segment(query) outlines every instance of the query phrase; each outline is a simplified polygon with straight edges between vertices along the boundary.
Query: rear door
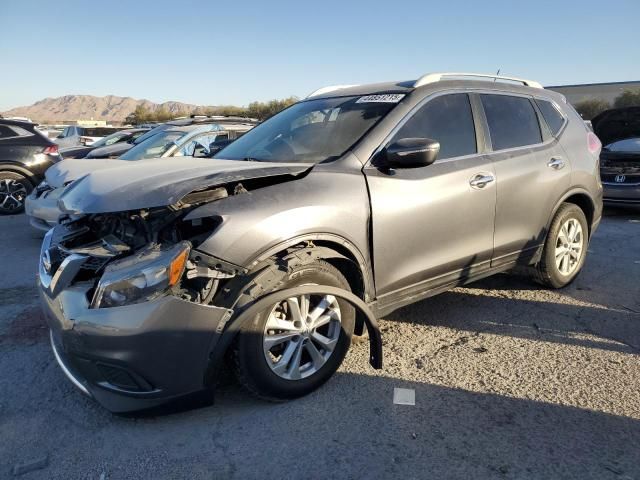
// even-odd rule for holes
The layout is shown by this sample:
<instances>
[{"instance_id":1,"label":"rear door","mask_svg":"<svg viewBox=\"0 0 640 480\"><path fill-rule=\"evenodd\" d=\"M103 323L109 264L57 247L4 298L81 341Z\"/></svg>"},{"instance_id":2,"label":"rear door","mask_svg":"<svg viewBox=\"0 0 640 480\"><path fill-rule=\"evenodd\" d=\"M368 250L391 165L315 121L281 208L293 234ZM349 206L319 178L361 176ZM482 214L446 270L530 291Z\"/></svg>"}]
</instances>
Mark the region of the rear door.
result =
<instances>
[{"instance_id":1,"label":"rear door","mask_svg":"<svg viewBox=\"0 0 640 480\"><path fill-rule=\"evenodd\" d=\"M493 267L517 261L527 263L545 239L547 225L552 211L561 195L569 188L571 171L570 164L557 140L549 130L532 97L512 94L479 94L488 127L492 152L489 156L493 162L497 179L497 203L496 208Z\"/></svg>"},{"instance_id":2,"label":"rear door","mask_svg":"<svg viewBox=\"0 0 640 480\"><path fill-rule=\"evenodd\" d=\"M418 108L388 141L387 145L403 138L430 138L440 142L441 148L438 158L433 164L425 167L387 170L368 165L364 170L370 191L372 216L374 269L377 294L382 304L385 295L409 296L439 285L463 280L466 276L489 268L493 245L493 235L496 195L495 174L491 161L480 152L478 139L483 133L477 129L469 96L465 93L449 93L432 98ZM479 176L487 180L483 186L471 186Z\"/></svg>"}]
</instances>

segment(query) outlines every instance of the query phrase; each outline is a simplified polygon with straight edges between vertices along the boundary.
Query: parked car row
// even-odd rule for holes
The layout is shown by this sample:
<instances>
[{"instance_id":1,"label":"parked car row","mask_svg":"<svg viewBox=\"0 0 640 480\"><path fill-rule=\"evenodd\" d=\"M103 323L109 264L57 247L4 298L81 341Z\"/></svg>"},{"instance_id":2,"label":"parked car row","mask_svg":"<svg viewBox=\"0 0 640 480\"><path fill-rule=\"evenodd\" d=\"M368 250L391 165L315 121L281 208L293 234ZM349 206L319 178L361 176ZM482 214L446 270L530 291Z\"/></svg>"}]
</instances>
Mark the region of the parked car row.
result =
<instances>
[{"instance_id":1,"label":"parked car row","mask_svg":"<svg viewBox=\"0 0 640 480\"><path fill-rule=\"evenodd\" d=\"M279 401L306 395L326 382L341 365L354 335L369 334L371 366L382 367L382 339L375 319L405 305L468 282L517 267L528 269L536 280L553 289L571 283L585 263L589 242L602 217L602 186L597 172L601 143L563 96L528 80L473 74L427 74L416 80L356 86L325 87L253 128L239 120L194 120L187 125L168 124L116 160L65 160L50 168L33 201L55 195L59 223L47 232L42 245L38 282L54 355L67 377L78 389L114 412L150 408L189 394L213 390L221 368L233 368L241 384L260 398Z\"/></svg>"},{"instance_id":2,"label":"parked car row","mask_svg":"<svg viewBox=\"0 0 640 480\"><path fill-rule=\"evenodd\" d=\"M124 153L135 144L135 141L151 129L148 128L131 129L119 130L96 141L89 145L83 145L64 148L60 149L60 153L65 159L72 158L117 158L120 154Z\"/></svg>"},{"instance_id":3,"label":"parked car row","mask_svg":"<svg viewBox=\"0 0 640 480\"><path fill-rule=\"evenodd\" d=\"M95 127L73 126L67 126L55 139L56 143L61 147L71 147L81 145L91 145L95 142L105 137L121 130L121 128L115 127Z\"/></svg>"}]
</instances>

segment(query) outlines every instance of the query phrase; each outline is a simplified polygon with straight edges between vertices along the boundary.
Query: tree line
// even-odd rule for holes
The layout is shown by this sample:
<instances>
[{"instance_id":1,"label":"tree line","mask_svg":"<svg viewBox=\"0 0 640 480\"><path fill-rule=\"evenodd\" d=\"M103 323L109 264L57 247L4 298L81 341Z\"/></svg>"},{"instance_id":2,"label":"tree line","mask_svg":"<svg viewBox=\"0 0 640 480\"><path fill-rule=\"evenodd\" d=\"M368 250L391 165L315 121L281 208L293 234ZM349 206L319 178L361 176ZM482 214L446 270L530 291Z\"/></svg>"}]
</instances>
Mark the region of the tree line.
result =
<instances>
[{"instance_id":1,"label":"tree line","mask_svg":"<svg viewBox=\"0 0 640 480\"><path fill-rule=\"evenodd\" d=\"M297 97L292 96L284 99L278 99L265 102L253 102L245 107L232 106L198 107L190 111L185 111L169 112L165 107L160 107L155 110L151 110L141 105L137 106L134 112L130 113L125 119L125 123L136 125L147 123L162 122L180 117L184 117L192 115L205 115L210 116L217 115L246 117L264 120L277 113L289 106L298 101Z\"/></svg>"},{"instance_id":2,"label":"tree line","mask_svg":"<svg viewBox=\"0 0 640 480\"><path fill-rule=\"evenodd\" d=\"M620 108L632 106L640 106L640 89L630 90L629 89L623 91L620 95L615 98L613 105L601 99L592 99L579 102L574 105L577 110L585 120L590 120L605 110L612 108Z\"/></svg>"}]
</instances>

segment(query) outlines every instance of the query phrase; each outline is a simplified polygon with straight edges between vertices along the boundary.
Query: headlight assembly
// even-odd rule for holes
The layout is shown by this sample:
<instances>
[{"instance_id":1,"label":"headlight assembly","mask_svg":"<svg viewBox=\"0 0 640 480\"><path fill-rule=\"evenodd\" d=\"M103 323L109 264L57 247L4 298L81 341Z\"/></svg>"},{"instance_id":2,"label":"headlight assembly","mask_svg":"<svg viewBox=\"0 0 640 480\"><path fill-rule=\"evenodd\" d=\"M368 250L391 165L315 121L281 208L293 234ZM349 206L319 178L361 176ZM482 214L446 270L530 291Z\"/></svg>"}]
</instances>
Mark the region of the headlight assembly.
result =
<instances>
[{"instance_id":1,"label":"headlight assembly","mask_svg":"<svg viewBox=\"0 0 640 480\"><path fill-rule=\"evenodd\" d=\"M181 278L191 247L189 242L181 242L167 249L163 249L158 245L144 249L138 253L126 258L112 262L107 266L95 292L91 304L91 308L104 308L115 307L144 302L159 296L175 285Z\"/></svg>"}]
</instances>

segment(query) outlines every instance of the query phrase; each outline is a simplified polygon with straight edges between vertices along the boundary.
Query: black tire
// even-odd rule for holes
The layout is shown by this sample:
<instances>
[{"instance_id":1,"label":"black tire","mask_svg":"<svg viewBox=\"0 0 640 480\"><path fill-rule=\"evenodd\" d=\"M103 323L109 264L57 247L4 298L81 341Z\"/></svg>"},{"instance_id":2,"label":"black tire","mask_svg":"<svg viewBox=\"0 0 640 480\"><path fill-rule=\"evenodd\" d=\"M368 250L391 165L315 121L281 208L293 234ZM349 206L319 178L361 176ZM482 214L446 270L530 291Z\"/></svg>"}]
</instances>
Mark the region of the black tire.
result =
<instances>
[{"instance_id":1,"label":"black tire","mask_svg":"<svg viewBox=\"0 0 640 480\"><path fill-rule=\"evenodd\" d=\"M584 213L581 208L574 204L568 203L564 203L559 208L551 224L545 243L541 259L534 269L534 276L535 280L544 285L551 288L561 288L569 284L574 280L581 270L585 261L589 240L589 231L587 221ZM556 247L560 230L565 223L572 219L576 220L581 226L583 238L583 244L580 256L577 264L570 274L563 274L558 267L556 263Z\"/></svg>"},{"instance_id":2,"label":"black tire","mask_svg":"<svg viewBox=\"0 0 640 480\"><path fill-rule=\"evenodd\" d=\"M333 351L322 367L308 377L295 380L286 379L279 376L268 365L263 348L263 340L266 323L270 312L266 311L258 315L240 331L232 348L232 358L238 380L252 394L262 399L270 401L283 401L306 395L318 388L328 380L340 366L349 348L355 324L355 309L346 302L338 300L341 316L341 327L337 343ZM327 262L319 259L298 263L295 257L277 265L275 261L257 273L243 291L236 304L236 308L243 308L248 306L261 296L267 293L306 284L314 284L338 287L350 291L349 284L341 272Z\"/></svg>"},{"instance_id":3,"label":"black tire","mask_svg":"<svg viewBox=\"0 0 640 480\"><path fill-rule=\"evenodd\" d=\"M24 202L26 198L32 190L33 186L29 180L24 176L15 172L5 171L0 171L0 215L10 215L22 213L24 210Z\"/></svg>"}]
</instances>

